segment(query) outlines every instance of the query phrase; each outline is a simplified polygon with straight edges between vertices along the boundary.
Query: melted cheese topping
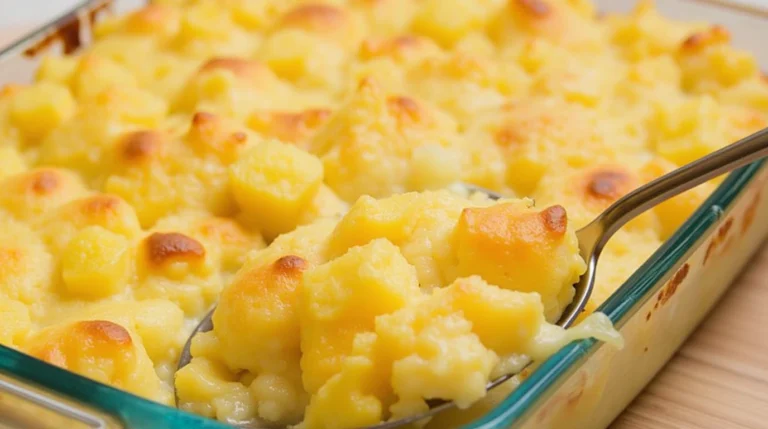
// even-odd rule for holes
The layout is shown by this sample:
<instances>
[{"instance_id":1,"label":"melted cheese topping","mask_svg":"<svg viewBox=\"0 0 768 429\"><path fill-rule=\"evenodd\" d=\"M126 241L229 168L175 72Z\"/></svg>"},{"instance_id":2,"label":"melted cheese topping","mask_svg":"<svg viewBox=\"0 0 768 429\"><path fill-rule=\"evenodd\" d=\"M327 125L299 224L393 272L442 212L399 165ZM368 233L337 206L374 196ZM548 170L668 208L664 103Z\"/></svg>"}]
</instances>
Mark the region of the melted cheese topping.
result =
<instances>
[{"instance_id":1,"label":"melted cheese topping","mask_svg":"<svg viewBox=\"0 0 768 429\"><path fill-rule=\"evenodd\" d=\"M32 85L8 85L0 93L0 342L60 366L156 401L170 403L175 382L182 408L226 421L258 420L315 429L344 429L419 412L430 398L454 399L462 408L486 409L495 398L485 396L484 384L497 374L546 357L572 339L590 337L621 343L604 316L595 313L567 332L552 325L573 295L572 285L584 269L573 232L631 189L767 125L768 86L751 55L731 46L728 31L720 26L667 20L644 0L630 14L599 17L588 0L157 0L133 13L108 19L97 26L94 45L74 55L45 57ZM604 250L590 314L686 219L716 185L713 181L665 203L621 229ZM213 330L194 339L192 363L173 378L179 351L192 326L217 301ZM459 181L486 187L512 197L498 202L451 191Z\"/></svg>"}]
</instances>

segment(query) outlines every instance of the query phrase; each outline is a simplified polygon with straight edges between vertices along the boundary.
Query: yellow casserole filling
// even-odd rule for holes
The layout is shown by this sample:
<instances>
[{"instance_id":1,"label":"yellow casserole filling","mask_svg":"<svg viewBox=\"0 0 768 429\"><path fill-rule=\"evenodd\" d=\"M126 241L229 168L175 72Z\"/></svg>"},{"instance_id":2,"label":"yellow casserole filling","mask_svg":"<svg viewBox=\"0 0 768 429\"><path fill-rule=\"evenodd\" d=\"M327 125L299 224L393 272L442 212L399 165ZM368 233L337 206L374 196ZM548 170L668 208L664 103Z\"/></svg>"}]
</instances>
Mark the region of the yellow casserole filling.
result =
<instances>
[{"instance_id":1,"label":"yellow casserole filling","mask_svg":"<svg viewBox=\"0 0 768 429\"><path fill-rule=\"evenodd\" d=\"M620 344L621 339L604 316L596 313L584 327L566 331L546 321L556 319L573 294L572 286L586 267L578 252L576 237L561 205L537 210L530 200L491 201L484 197L464 198L445 191L426 191L378 199L362 196L339 221L323 220L278 237L266 249L253 253L233 281L224 289L213 317L214 331L196 336L192 345L193 361L176 375L176 386L182 407L207 416L236 421L263 420L312 428L354 428L427 410L428 398L452 399L463 409L486 395L485 384L495 376L522 368L528 358L543 359L572 339L593 336Z\"/></svg>"},{"instance_id":2,"label":"yellow casserole filling","mask_svg":"<svg viewBox=\"0 0 768 429\"><path fill-rule=\"evenodd\" d=\"M604 316L595 313L567 332L553 325L573 295L572 285L584 270L574 232L627 191L767 125L768 85L752 56L731 46L728 30L714 25L671 21L657 14L651 2L642 0L630 14L599 16L589 0L157 0L134 12L98 24L93 45L73 55L44 57L33 83L0 88L0 343L107 384L171 406L176 387L181 408L225 421L263 421L312 429L347 429L424 411L430 398L452 399L461 407L486 407L485 382L532 359L542 360L572 339L590 337L621 343ZM590 314L691 214L716 185L710 182L664 204L625 226L604 249ZM213 330L194 339L192 363L174 376L181 346L197 322L217 302ZM457 191L460 181L486 187L510 197L499 202Z\"/></svg>"}]
</instances>

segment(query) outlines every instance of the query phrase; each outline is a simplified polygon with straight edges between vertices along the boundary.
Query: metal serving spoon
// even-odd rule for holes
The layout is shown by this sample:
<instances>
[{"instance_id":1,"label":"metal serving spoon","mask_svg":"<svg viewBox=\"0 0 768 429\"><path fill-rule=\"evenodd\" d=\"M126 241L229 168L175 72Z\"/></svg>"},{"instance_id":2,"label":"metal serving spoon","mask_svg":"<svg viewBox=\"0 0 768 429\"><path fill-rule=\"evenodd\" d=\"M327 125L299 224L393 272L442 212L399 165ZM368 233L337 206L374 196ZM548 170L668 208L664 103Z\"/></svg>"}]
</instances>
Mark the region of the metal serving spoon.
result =
<instances>
[{"instance_id":1,"label":"metal serving spoon","mask_svg":"<svg viewBox=\"0 0 768 429\"><path fill-rule=\"evenodd\" d=\"M636 189L617 200L590 223L576 232L581 255L588 265L586 271L575 286L574 299L564 311L556 325L566 328L570 327L585 307L594 287L598 259L604 247L613 234L629 221L666 200L718 176L768 156L768 129L764 129L656 179ZM436 414L454 406L454 402L438 399L432 399L428 401L430 409L423 413L397 420L360 429L391 429L415 422ZM193 332L187 341L181 355L177 371L191 361L190 346L193 338L197 333L210 331L213 327L211 318L215 307L203 319ZM493 389L512 378L517 374L505 374L488 383L487 390ZM500 194L472 185L464 185L468 190L484 192L494 199L503 198ZM236 426L244 428L254 428L261 427L250 423Z\"/></svg>"}]
</instances>

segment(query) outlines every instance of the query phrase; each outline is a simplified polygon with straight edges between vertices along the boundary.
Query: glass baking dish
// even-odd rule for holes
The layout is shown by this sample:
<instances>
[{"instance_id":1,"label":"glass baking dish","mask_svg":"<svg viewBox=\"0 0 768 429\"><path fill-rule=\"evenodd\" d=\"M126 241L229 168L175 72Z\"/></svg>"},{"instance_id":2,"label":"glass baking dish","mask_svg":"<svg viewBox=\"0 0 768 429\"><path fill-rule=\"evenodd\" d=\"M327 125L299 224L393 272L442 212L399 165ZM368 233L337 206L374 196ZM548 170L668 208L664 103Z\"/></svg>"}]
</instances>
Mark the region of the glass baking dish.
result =
<instances>
[{"instance_id":1,"label":"glass baking dish","mask_svg":"<svg viewBox=\"0 0 768 429\"><path fill-rule=\"evenodd\" d=\"M687 222L600 307L621 331L626 340L626 346L619 351L591 340L574 341L544 362L511 393L487 413L465 423L464 429L534 428L538 429L605 428L618 415L654 376L711 308L768 234L768 199L761 197L768 193L768 164L758 162L731 174ZM0 345L0 428L227 428L224 424L157 404L58 368ZM0 52L0 84L30 80L41 51L55 49L69 51L88 43L91 23L108 9L120 11L133 8L142 2L134 0L90 0L82 3L57 19L41 27ZM730 29L736 45L754 52L764 69L768 64L768 53L760 51L761 41L768 37L768 11L741 2L666 0L657 5L661 12L672 17L716 22ZM628 10L635 0L597 0L603 11Z\"/></svg>"}]
</instances>

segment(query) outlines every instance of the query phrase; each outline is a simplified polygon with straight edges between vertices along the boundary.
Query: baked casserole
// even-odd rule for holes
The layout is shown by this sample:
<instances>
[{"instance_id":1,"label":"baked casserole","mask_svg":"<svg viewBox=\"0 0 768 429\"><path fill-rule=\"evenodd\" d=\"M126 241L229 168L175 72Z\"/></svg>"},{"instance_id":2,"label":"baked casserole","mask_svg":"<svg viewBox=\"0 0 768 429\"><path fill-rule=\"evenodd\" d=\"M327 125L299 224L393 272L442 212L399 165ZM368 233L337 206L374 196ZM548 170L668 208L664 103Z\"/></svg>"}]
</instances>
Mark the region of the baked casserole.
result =
<instances>
[{"instance_id":1,"label":"baked casserole","mask_svg":"<svg viewBox=\"0 0 768 429\"><path fill-rule=\"evenodd\" d=\"M587 0L342 0L322 2L266 0L163 0L98 24L94 45L73 55L45 57L33 84L6 86L0 99L0 342L53 364L164 404L173 405L175 387L180 408L227 422L254 421L312 429L351 429L424 411L430 398L451 399L465 412L430 422L437 429L481 412L518 382L486 396L485 383L496 375L546 357L571 340L593 336L619 345L622 341L599 312L585 317L579 326L565 331L553 325L573 295L572 285L584 269L573 232L631 189L766 126L768 86L751 55L730 46L727 29L702 23L675 22L659 16L650 2L642 2L627 16L599 16ZM617 233L604 252L590 314L701 204L715 185L709 183L661 205ZM192 327L217 302L213 331L195 337L192 362L175 375L179 352ZM501 202L461 191L460 183L475 184L510 196Z\"/></svg>"}]
</instances>

